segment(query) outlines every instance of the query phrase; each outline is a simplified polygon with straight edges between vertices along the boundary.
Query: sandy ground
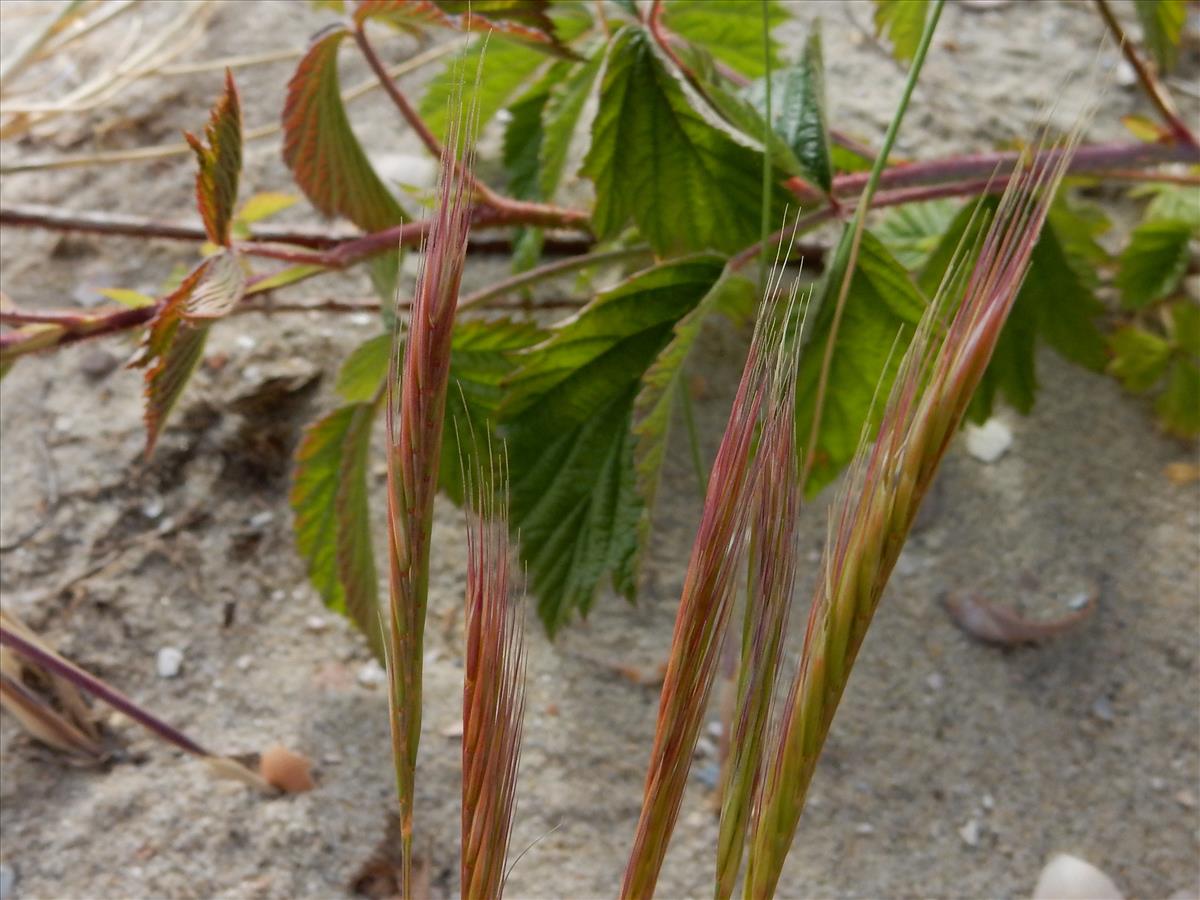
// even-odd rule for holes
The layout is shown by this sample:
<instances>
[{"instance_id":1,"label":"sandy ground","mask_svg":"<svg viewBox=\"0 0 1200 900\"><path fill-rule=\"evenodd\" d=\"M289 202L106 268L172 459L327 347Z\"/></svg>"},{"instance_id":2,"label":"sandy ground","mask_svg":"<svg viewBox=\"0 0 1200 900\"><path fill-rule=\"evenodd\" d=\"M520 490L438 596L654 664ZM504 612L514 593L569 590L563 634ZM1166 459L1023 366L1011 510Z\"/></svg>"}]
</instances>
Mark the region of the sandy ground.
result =
<instances>
[{"instance_id":1,"label":"sandy ground","mask_svg":"<svg viewBox=\"0 0 1200 900\"><path fill-rule=\"evenodd\" d=\"M102 772L69 768L0 719L0 861L15 877L12 898L340 898L383 838L392 800L384 694L358 679L369 655L352 631L323 610L291 545L286 452L302 423L332 404L331 373L347 351L376 330L371 317L249 316L216 328L201 369L151 463L143 462L138 375L117 367L132 347L117 339L19 363L0 388L0 544L40 529L0 558L2 600L78 661L219 751L245 752L279 741L316 759L321 785L309 794L265 801L116 720L110 724L131 758ZM1104 868L1129 897L1193 896L1200 886L1199 493L1164 477L1166 464L1195 458L1195 448L1157 435L1148 406L1105 379L1041 358L1042 395L1033 417L999 413L1015 434L1014 449L992 466L952 449L929 517L906 551L868 638L830 738L780 893L790 897L1013 897L1027 895L1051 853L1070 850ZM618 674L619 665L650 673L665 655L698 502L685 447L669 460L659 524L639 605L600 596L593 616L551 643L531 628L528 713L514 847L533 845L511 872L509 897L597 897L615 894L637 812L658 694ZM967 152L1027 134L1071 65L1086 66L1103 31L1090 6L1049 2L970 10L951 4L899 142L904 153ZM462 521L446 504L437 510L418 826L432 896L456 893L461 662ZM23 305L96 303L95 287L118 285L152 291L191 251L180 244L61 236L6 228L0 250L3 289ZM138 81L119 104L39 127L28 142L3 145L4 159L174 141L181 127L198 128L220 84L217 73ZM191 160L6 176L2 200L175 217L191 207ZM799 6L800 20L823 16L834 122L877 141L900 87L901 71L865 35L870 9L864 4ZM972 590L1049 618L1092 583L1103 587L1098 613L1075 631L1043 646L1002 652L972 643L948 621L937 600L948 591ZM328 18L302 4L225 4L218 6L187 60L298 46ZM704 781L715 765L713 742L705 738L660 886L660 897L705 896L710 890L715 830ZM709 397L698 410L710 455L744 351L744 336L720 331L705 337ZM365 143L395 167L420 151L377 95L351 113ZM292 62L239 71L248 128L274 121ZM289 188L274 139L249 145L243 191ZM1087 137L1120 137L1119 116L1142 106L1132 89L1114 86ZM269 420L244 415L275 375L321 380L278 399ZM811 578L825 530L819 501L804 512L806 578ZM364 276L328 280L307 296L368 296ZM157 678L154 654L171 645L185 654L179 678ZM8 52L29 17L5 3L3 48ZM1055 115L1068 116L1087 91L1074 86ZM95 65L107 47L88 46L78 64ZM791 24L779 34L797 48L805 28ZM472 263L468 280L482 282L496 269ZM347 85L364 76L361 65L345 65ZM397 60L409 50L399 38L386 47Z\"/></svg>"}]
</instances>

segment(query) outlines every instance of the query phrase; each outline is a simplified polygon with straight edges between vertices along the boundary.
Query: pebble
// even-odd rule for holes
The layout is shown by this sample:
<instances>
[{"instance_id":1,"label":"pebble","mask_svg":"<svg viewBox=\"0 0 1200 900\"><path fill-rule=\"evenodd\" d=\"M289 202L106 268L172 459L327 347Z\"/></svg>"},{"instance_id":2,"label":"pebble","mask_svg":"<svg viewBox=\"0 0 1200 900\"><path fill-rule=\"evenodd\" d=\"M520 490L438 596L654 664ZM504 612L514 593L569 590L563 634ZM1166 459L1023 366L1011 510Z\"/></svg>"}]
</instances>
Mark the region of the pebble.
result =
<instances>
[{"instance_id":1,"label":"pebble","mask_svg":"<svg viewBox=\"0 0 1200 900\"><path fill-rule=\"evenodd\" d=\"M306 629L311 632L318 633L323 631L327 628L328 622L323 618L316 615L307 617L305 624Z\"/></svg>"},{"instance_id":2,"label":"pebble","mask_svg":"<svg viewBox=\"0 0 1200 900\"><path fill-rule=\"evenodd\" d=\"M930 690L935 691L939 691L943 688L945 683L944 678L939 672L934 672L926 677L926 683Z\"/></svg>"},{"instance_id":3,"label":"pebble","mask_svg":"<svg viewBox=\"0 0 1200 900\"><path fill-rule=\"evenodd\" d=\"M246 671L253 665L254 659L251 655L243 655L238 657L235 663L236 668L241 671Z\"/></svg>"},{"instance_id":4,"label":"pebble","mask_svg":"<svg viewBox=\"0 0 1200 900\"><path fill-rule=\"evenodd\" d=\"M16 873L14 868L7 864L0 864L0 900L10 900L15 896L14 892L16 881Z\"/></svg>"},{"instance_id":5,"label":"pebble","mask_svg":"<svg viewBox=\"0 0 1200 900\"><path fill-rule=\"evenodd\" d=\"M1197 802L1196 797L1191 791L1185 789L1175 794L1175 800L1182 806L1189 810L1195 808Z\"/></svg>"},{"instance_id":6,"label":"pebble","mask_svg":"<svg viewBox=\"0 0 1200 900\"><path fill-rule=\"evenodd\" d=\"M1111 702L1107 696L1101 696L1094 701L1091 710L1093 716L1098 719L1104 722L1109 723L1113 722L1115 717Z\"/></svg>"},{"instance_id":7,"label":"pebble","mask_svg":"<svg viewBox=\"0 0 1200 900\"><path fill-rule=\"evenodd\" d=\"M1084 860L1065 854L1059 854L1049 861L1040 874L1033 892L1033 900L1121 900L1122 895L1110 878L1097 868Z\"/></svg>"},{"instance_id":8,"label":"pebble","mask_svg":"<svg viewBox=\"0 0 1200 900\"><path fill-rule=\"evenodd\" d=\"M981 426L968 425L965 436L967 452L978 461L990 464L1001 458L1013 444L1013 436L1011 430L1001 422L994 418L989 420Z\"/></svg>"},{"instance_id":9,"label":"pebble","mask_svg":"<svg viewBox=\"0 0 1200 900\"><path fill-rule=\"evenodd\" d=\"M981 800L982 805L985 810L989 811L993 810L995 801L991 794L984 794Z\"/></svg>"},{"instance_id":10,"label":"pebble","mask_svg":"<svg viewBox=\"0 0 1200 900\"><path fill-rule=\"evenodd\" d=\"M368 688L373 688L384 683L386 679L386 672L380 665L377 660L372 659L360 667L357 673L356 679L361 686Z\"/></svg>"},{"instance_id":11,"label":"pebble","mask_svg":"<svg viewBox=\"0 0 1200 900\"><path fill-rule=\"evenodd\" d=\"M857 835L868 836L874 833L874 827L868 823L861 823L854 828Z\"/></svg>"},{"instance_id":12,"label":"pebble","mask_svg":"<svg viewBox=\"0 0 1200 900\"><path fill-rule=\"evenodd\" d=\"M106 351L93 349L85 353L80 362L80 371L88 378L94 381L98 381L113 371L120 364L120 360L112 354Z\"/></svg>"},{"instance_id":13,"label":"pebble","mask_svg":"<svg viewBox=\"0 0 1200 900\"><path fill-rule=\"evenodd\" d=\"M160 517L164 510L164 502L161 496L153 495L144 500L141 506L141 511L144 516L151 519L156 519Z\"/></svg>"},{"instance_id":14,"label":"pebble","mask_svg":"<svg viewBox=\"0 0 1200 900\"><path fill-rule=\"evenodd\" d=\"M257 513L249 518L248 523L251 528L259 529L268 525L273 521L275 516L272 511L267 510Z\"/></svg>"},{"instance_id":15,"label":"pebble","mask_svg":"<svg viewBox=\"0 0 1200 900\"><path fill-rule=\"evenodd\" d=\"M174 678L180 674L184 658L183 652L177 648L168 646L160 649L156 656L156 668L158 676L162 678Z\"/></svg>"},{"instance_id":16,"label":"pebble","mask_svg":"<svg viewBox=\"0 0 1200 900\"><path fill-rule=\"evenodd\" d=\"M980 840L980 827L979 822L975 819L971 819L957 831L965 845L972 848L978 847Z\"/></svg>"},{"instance_id":17,"label":"pebble","mask_svg":"<svg viewBox=\"0 0 1200 900\"><path fill-rule=\"evenodd\" d=\"M703 758L714 757L717 752L717 744L709 738L703 735L698 738L696 743L695 756Z\"/></svg>"}]
</instances>

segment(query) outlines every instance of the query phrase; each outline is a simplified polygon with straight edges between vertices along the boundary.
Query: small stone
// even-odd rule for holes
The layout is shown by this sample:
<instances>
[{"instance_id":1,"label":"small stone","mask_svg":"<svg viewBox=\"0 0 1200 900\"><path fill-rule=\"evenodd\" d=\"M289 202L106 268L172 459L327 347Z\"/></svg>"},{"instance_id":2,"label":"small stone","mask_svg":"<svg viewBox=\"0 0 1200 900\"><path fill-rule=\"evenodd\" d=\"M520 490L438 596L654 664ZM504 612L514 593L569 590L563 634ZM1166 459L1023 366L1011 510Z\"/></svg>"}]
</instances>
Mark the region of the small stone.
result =
<instances>
[{"instance_id":1,"label":"small stone","mask_svg":"<svg viewBox=\"0 0 1200 900\"><path fill-rule=\"evenodd\" d=\"M0 864L0 900L12 900L15 896L14 890L16 883L16 872L14 868L7 864Z\"/></svg>"},{"instance_id":2,"label":"small stone","mask_svg":"<svg viewBox=\"0 0 1200 900\"><path fill-rule=\"evenodd\" d=\"M1189 810L1195 808L1197 802L1195 794L1190 791L1185 789L1174 795L1176 800L1180 805Z\"/></svg>"},{"instance_id":3,"label":"small stone","mask_svg":"<svg viewBox=\"0 0 1200 900\"><path fill-rule=\"evenodd\" d=\"M1133 67L1123 60L1118 63L1115 75L1115 79L1118 85L1122 87L1129 87L1137 83L1138 79L1137 75Z\"/></svg>"},{"instance_id":4,"label":"small stone","mask_svg":"<svg viewBox=\"0 0 1200 900\"><path fill-rule=\"evenodd\" d=\"M979 846L981 830L979 822L975 819L971 819L957 831L965 845L971 848L975 848Z\"/></svg>"},{"instance_id":5,"label":"small stone","mask_svg":"<svg viewBox=\"0 0 1200 900\"><path fill-rule=\"evenodd\" d=\"M184 658L183 652L177 648L168 646L160 649L156 656L156 670L159 677L168 679L177 677L181 670Z\"/></svg>"},{"instance_id":6,"label":"small stone","mask_svg":"<svg viewBox=\"0 0 1200 900\"><path fill-rule=\"evenodd\" d=\"M121 362L116 356L104 350L93 349L86 352L80 361L80 371L88 378L94 381L100 380L116 369Z\"/></svg>"},{"instance_id":7,"label":"small stone","mask_svg":"<svg viewBox=\"0 0 1200 900\"><path fill-rule=\"evenodd\" d=\"M243 672L249 670L253 664L254 658L249 655L242 655L235 660L235 665L238 670Z\"/></svg>"},{"instance_id":8,"label":"small stone","mask_svg":"<svg viewBox=\"0 0 1200 900\"><path fill-rule=\"evenodd\" d=\"M328 622L323 618L316 615L307 617L305 624L306 630L315 633L323 632L328 626Z\"/></svg>"},{"instance_id":9,"label":"small stone","mask_svg":"<svg viewBox=\"0 0 1200 900\"><path fill-rule=\"evenodd\" d=\"M1059 854L1050 860L1040 874L1033 892L1033 900L1121 900L1122 894L1108 876L1091 864L1079 858L1065 854Z\"/></svg>"},{"instance_id":10,"label":"small stone","mask_svg":"<svg viewBox=\"0 0 1200 900\"><path fill-rule=\"evenodd\" d=\"M1155 776L1150 779L1150 785L1153 790L1157 791L1161 791L1165 789L1167 785L1165 779Z\"/></svg>"},{"instance_id":11,"label":"small stone","mask_svg":"<svg viewBox=\"0 0 1200 900\"><path fill-rule=\"evenodd\" d=\"M443 727L439 731L440 735L447 738L461 738L463 735L463 724L461 720L456 720Z\"/></svg>"},{"instance_id":12,"label":"small stone","mask_svg":"<svg viewBox=\"0 0 1200 900\"><path fill-rule=\"evenodd\" d=\"M985 810L990 811L994 809L994 799L991 794L984 794L980 801Z\"/></svg>"},{"instance_id":13,"label":"small stone","mask_svg":"<svg viewBox=\"0 0 1200 900\"><path fill-rule=\"evenodd\" d=\"M311 790L316 786L311 773L312 763L307 757L291 751L280 745L274 745L263 752L260 761L260 775L271 785L289 794L300 793Z\"/></svg>"},{"instance_id":14,"label":"small stone","mask_svg":"<svg viewBox=\"0 0 1200 900\"><path fill-rule=\"evenodd\" d=\"M717 746L712 740L705 736L700 736L696 742L695 755L701 758L710 758L715 757L717 750Z\"/></svg>"},{"instance_id":15,"label":"small stone","mask_svg":"<svg viewBox=\"0 0 1200 900\"><path fill-rule=\"evenodd\" d=\"M861 823L856 826L855 830L856 834L863 836L868 836L874 833L874 827L868 823Z\"/></svg>"},{"instance_id":16,"label":"small stone","mask_svg":"<svg viewBox=\"0 0 1200 900\"><path fill-rule=\"evenodd\" d=\"M720 739L723 731L723 724L719 721L714 720L707 723L706 727L706 731L709 736L715 739Z\"/></svg>"},{"instance_id":17,"label":"small stone","mask_svg":"<svg viewBox=\"0 0 1200 900\"><path fill-rule=\"evenodd\" d=\"M151 519L156 519L160 517L164 510L164 502L161 496L153 495L144 500L141 506L141 511L144 516Z\"/></svg>"},{"instance_id":18,"label":"small stone","mask_svg":"<svg viewBox=\"0 0 1200 900\"><path fill-rule=\"evenodd\" d=\"M284 600L286 596L284 589L276 589L271 592L270 597L273 602L280 602Z\"/></svg>"},{"instance_id":19,"label":"small stone","mask_svg":"<svg viewBox=\"0 0 1200 900\"><path fill-rule=\"evenodd\" d=\"M978 461L990 464L1001 458L1012 445L1013 437L1011 430L1001 422L994 418L989 420L981 426L968 425L965 436L967 452Z\"/></svg>"},{"instance_id":20,"label":"small stone","mask_svg":"<svg viewBox=\"0 0 1200 900\"><path fill-rule=\"evenodd\" d=\"M366 688L374 688L384 683L386 678L386 672L380 665L377 660L372 659L360 667L357 673L356 679L359 684Z\"/></svg>"},{"instance_id":21,"label":"small stone","mask_svg":"<svg viewBox=\"0 0 1200 900\"><path fill-rule=\"evenodd\" d=\"M240 347L248 350L253 349L257 343L256 338L244 333L237 336L236 341Z\"/></svg>"},{"instance_id":22,"label":"small stone","mask_svg":"<svg viewBox=\"0 0 1200 900\"><path fill-rule=\"evenodd\" d=\"M934 672L926 677L926 683L930 690L935 691L940 691L944 686L944 677L938 672Z\"/></svg>"},{"instance_id":23,"label":"small stone","mask_svg":"<svg viewBox=\"0 0 1200 900\"><path fill-rule=\"evenodd\" d=\"M1091 712L1093 716L1103 722L1110 723L1114 721L1115 715L1110 701L1107 696L1101 696L1095 700L1091 708Z\"/></svg>"},{"instance_id":24,"label":"small stone","mask_svg":"<svg viewBox=\"0 0 1200 900\"><path fill-rule=\"evenodd\" d=\"M267 510L258 513L250 517L248 521L249 526L256 529L260 529L271 523L275 517L272 511Z\"/></svg>"}]
</instances>

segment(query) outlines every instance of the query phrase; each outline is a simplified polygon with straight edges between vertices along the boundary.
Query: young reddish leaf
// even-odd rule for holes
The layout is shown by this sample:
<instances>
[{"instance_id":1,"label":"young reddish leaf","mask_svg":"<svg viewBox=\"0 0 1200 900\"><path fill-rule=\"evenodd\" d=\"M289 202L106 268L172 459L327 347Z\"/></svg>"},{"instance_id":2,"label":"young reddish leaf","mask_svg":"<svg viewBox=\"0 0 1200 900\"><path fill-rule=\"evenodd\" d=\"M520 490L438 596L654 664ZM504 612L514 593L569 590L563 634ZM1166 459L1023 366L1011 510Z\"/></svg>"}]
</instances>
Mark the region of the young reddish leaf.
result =
<instances>
[{"instance_id":1,"label":"young reddish leaf","mask_svg":"<svg viewBox=\"0 0 1200 900\"><path fill-rule=\"evenodd\" d=\"M226 246L230 244L230 226L237 197L239 175L242 164L242 128L239 96L231 72L227 68L225 92L212 110L204 135L206 143L189 132L185 132L185 138L196 154L199 166L196 182L197 203L208 237L213 243Z\"/></svg>"},{"instance_id":2,"label":"young reddish leaf","mask_svg":"<svg viewBox=\"0 0 1200 900\"><path fill-rule=\"evenodd\" d=\"M341 215L368 231L380 230L396 224L403 218L403 210L375 172L351 128L340 95L337 56L340 43L349 32L339 26L318 35L299 64L289 83L283 113L284 159L300 187L316 208L327 215Z\"/></svg>"},{"instance_id":3,"label":"young reddish leaf","mask_svg":"<svg viewBox=\"0 0 1200 900\"><path fill-rule=\"evenodd\" d=\"M229 313L245 295L246 279L239 254L233 250L223 250L205 260L201 267L203 274L187 297L182 310L184 317L190 321L219 319Z\"/></svg>"},{"instance_id":4,"label":"young reddish leaf","mask_svg":"<svg viewBox=\"0 0 1200 900\"><path fill-rule=\"evenodd\" d=\"M440 27L458 31L493 32L500 36L522 42L554 54L574 58L574 54L557 36L554 23L545 12L549 4L542 0L475 0L469 3L464 0L360 0L353 16L357 26L370 18L380 19L403 31L419 35L424 27Z\"/></svg>"},{"instance_id":5,"label":"young reddish leaf","mask_svg":"<svg viewBox=\"0 0 1200 900\"><path fill-rule=\"evenodd\" d=\"M367 499L366 462L377 405L366 401L340 407L308 427L296 453L296 469L289 501L295 515L294 530L298 552L307 564L309 576L327 607L349 618L365 634L375 655L382 656L382 639L375 564L371 542Z\"/></svg>"}]
</instances>

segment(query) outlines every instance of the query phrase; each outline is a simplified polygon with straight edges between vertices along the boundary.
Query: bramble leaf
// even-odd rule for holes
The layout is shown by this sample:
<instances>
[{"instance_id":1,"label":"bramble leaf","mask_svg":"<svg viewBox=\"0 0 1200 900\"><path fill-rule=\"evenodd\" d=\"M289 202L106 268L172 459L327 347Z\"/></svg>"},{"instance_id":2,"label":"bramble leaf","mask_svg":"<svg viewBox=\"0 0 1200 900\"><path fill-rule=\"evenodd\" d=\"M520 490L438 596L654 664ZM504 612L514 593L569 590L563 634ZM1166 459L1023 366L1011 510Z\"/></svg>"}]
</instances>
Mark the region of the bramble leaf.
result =
<instances>
[{"instance_id":1,"label":"bramble leaf","mask_svg":"<svg viewBox=\"0 0 1200 900\"><path fill-rule=\"evenodd\" d=\"M1173 68L1177 60L1179 46L1187 16L1186 0L1139 0L1134 5L1143 33L1143 43L1154 59L1160 71L1165 73Z\"/></svg>"},{"instance_id":2,"label":"bramble leaf","mask_svg":"<svg viewBox=\"0 0 1200 900\"><path fill-rule=\"evenodd\" d=\"M185 132L185 138L197 157L199 170L196 177L195 188L198 208L209 240L216 244L228 246L230 242L230 227L237 198L238 182L242 164L242 128L239 96L231 72L227 68L224 94L212 109L204 134L205 143L189 132Z\"/></svg>"},{"instance_id":3,"label":"bramble leaf","mask_svg":"<svg viewBox=\"0 0 1200 900\"><path fill-rule=\"evenodd\" d=\"M1200 304L1193 300L1185 298L1180 300L1171 307L1171 334L1173 342L1184 352L1200 358Z\"/></svg>"},{"instance_id":4,"label":"bramble leaf","mask_svg":"<svg viewBox=\"0 0 1200 900\"><path fill-rule=\"evenodd\" d=\"M202 275L184 300L181 309L183 317L192 322L217 319L226 315L241 301L246 291L246 279L239 254L233 250L225 249L208 258L201 266Z\"/></svg>"},{"instance_id":5,"label":"bramble leaf","mask_svg":"<svg viewBox=\"0 0 1200 900\"><path fill-rule=\"evenodd\" d=\"M907 61L912 59L920 42L928 9L928 0L875 0L875 8L874 19L876 36L886 34L892 43L894 57L901 61Z\"/></svg>"},{"instance_id":6,"label":"bramble leaf","mask_svg":"<svg viewBox=\"0 0 1200 900\"><path fill-rule=\"evenodd\" d=\"M541 195L548 200L553 198L562 179L577 126L604 60L604 52L598 49L585 64L577 68L560 89L551 93L544 112L544 132L539 151L539 183Z\"/></svg>"},{"instance_id":7,"label":"bramble leaf","mask_svg":"<svg viewBox=\"0 0 1200 900\"><path fill-rule=\"evenodd\" d=\"M499 416L508 441L512 490L510 514L513 528L517 530L541 617L551 633L575 611L586 613L604 575L611 573L615 590L632 598L642 504L636 489L630 416L640 377L670 339L676 322L699 302L719 278L723 264L719 258L701 255L647 269L600 296L524 356L525 363L507 380L508 394Z\"/></svg>"},{"instance_id":8,"label":"bramble leaf","mask_svg":"<svg viewBox=\"0 0 1200 900\"><path fill-rule=\"evenodd\" d=\"M807 40L799 62L794 66L774 71L772 75L772 127L786 142L801 165L805 176L827 191L831 188L833 171L827 121L822 48L819 29L814 26ZM765 79L758 79L747 88L745 95L761 114L765 114Z\"/></svg>"},{"instance_id":9,"label":"bramble leaf","mask_svg":"<svg viewBox=\"0 0 1200 900\"><path fill-rule=\"evenodd\" d=\"M1116 330L1108 340L1113 355L1107 371L1122 382L1126 389L1135 392L1147 391L1160 381L1167 368L1171 354L1170 344L1160 337L1137 327L1129 326Z\"/></svg>"},{"instance_id":10,"label":"bramble leaf","mask_svg":"<svg viewBox=\"0 0 1200 900\"><path fill-rule=\"evenodd\" d=\"M707 322L718 312L731 321L740 321L746 309L753 309L757 291L755 283L748 278L725 271L694 308L675 323L670 341L646 371L634 402L633 431L636 438L635 457L638 490L644 504L640 529L642 542L648 533L663 461L668 443L673 408L680 389L687 390L685 379L690 357L696 341Z\"/></svg>"},{"instance_id":11,"label":"bramble leaf","mask_svg":"<svg viewBox=\"0 0 1200 900\"><path fill-rule=\"evenodd\" d=\"M739 142L725 124L706 114L708 105L662 64L645 31L627 26L612 43L602 84L600 105L592 130L592 142L581 172L595 183L596 201L592 222L599 238L617 235L631 218L659 255L710 249L733 251L755 241L760 227L762 152ZM773 217L780 220L785 196L777 187Z\"/></svg>"},{"instance_id":12,"label":"bramble leaf","mask_svg":"<svg viewBox=\"0 0 1200 900\"><path fill-rule=\"evenodd\" d=\"M1128 245L1120 256L1120 267L1114 283L1120 291L1123 305L1130 309L1139 309L1167 296L1176 288L1186 271L1190 252L1189 243L1193 236L1193 229L1184 221L1167 219L1143 221L1134 230Z\"/></svg>"},{"instance_id":13,"label":"bramble leaf","mask_svg":"<svg viewBox=\"0 0 1200 900\"><path fill-rule=\"evenodd\" d=\"M290 496L297 550L307 564L309 577L328 608L350 619L368 640L374 654L381 659L383 650L376 573L369 520L366 464L377 406L373 403L354 403L339 408L309 426L296 452L296 467Z\"/></svg>"},{"instance_id":14,"label":"bramble leaf","mask_svg":"<svg viewBox=\"0 0 1200 900\"><path fill-rule=\"evenodd\" d=\"M1155 408L1166 431L1179 437L1190 438L1200 433L1200 366L1193 360L1177 356L1172 364L1166 389L1158 398Z\"/></svg>"},{"instance_id":15,"label":"bramble leaf","mask_svg":"<svg viewBox=\"0 0 1200 900\"><path fill-rule=\"evenodd\" d=\"M669 29L692 42L705 48L715 56L746 76L759 77L765 73L765 61L763 55L762 4L742 0L674 0L664 6L664 20ZM772 29L789 17L782 5L772 0L767 7L768 27ZM771 38L770 47L772 68L780 67L778 42Z\"/></svg>"},{"instance_id":16,"label":"bramble leaf","mask_svg":"<svg viewBox=\"0 0 1200 900\"><path fill-rule=\"evenodd\" d=\"M362 343L351 352L343 362L336 379L335 390L347 404L370 402L382 389L383 382L388 370L391 351L392 337L391 333L382 333Z\"/></svg>"},{"instance_id":17,"label":"bramble leaf","mask_svg":"<svg viewBox=\"0 0 1200 900\"><path fill-rule=\"evenodd\" d=\"M494 33L501 37L521 42L544 51L570 57L572 51L559 39L554 21L546 14L549 7L547 0L360 0L354 14L355 25L360 25L368 19L380 20L402 31L419 36L425 27L440 27L458 31Z\"/></svg>"},{"instance_id":18,"label":"bramble leaf","mask_svg":"<svg viewBox=\"0 0 1200 900\"><path fill-rule=\"evenodd\" d=\"M1138 186L1130 195L1148 195L1152 197L1143 215L1146 221L1175 220L1183 222L1196 231L1200 231L1200 199L1196 188L1166 183L1152 183Z\"/></svg>"},{"instance_id":19,"label":"bramble leaf","mask_svg":"<svg viewBox=\"0 0 1200 900\"><path fill-rule=\"evenodd\" d=\"M396 224L404 217L403 210L375 172L351 128L340 95L337 56L340 43L349 34L344 28L336 27L318 35L302 59L288 84L283 116L284 158L297 183L316 208L326 215L341 215L368 232L381 230Z\"/></svg>"},{"instance_id":20,"label":"bramble leaf","mask_svg":"<svg viewBox=\"0 0 1200 900\"><path fill-rule=\"evenodd\" d=\"M869 419L872 434L882 413L880 398L887 396L897 369L927 303L908 275L879 239L867 230L863 236L829 365L825 396L815 444L809 445L815 413L820 375L833 321L844 265L832 265L814 291L817 311L797 370L797 438L801 452L811 459L811 469L805 488L809 497L831 482L854 455ZM843 231L843 242L850 233L849 227Z\"/></svg>"},{"instance_id":21,"label":"bramble leaf","mask_svg":"<svg viewBox=\"0 0 1200 900\"><path fill-rule=\"evenodd\" d=\"M510 119L505 129L502 150L502 161L508 176L508 192L517 199L539 199L541 195L539 172L539 156L544 137L542 115L549 98L548 90L536 90L528 93L509 107Z\"/></svg>"}]
</instances>

